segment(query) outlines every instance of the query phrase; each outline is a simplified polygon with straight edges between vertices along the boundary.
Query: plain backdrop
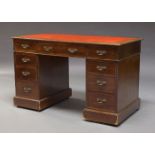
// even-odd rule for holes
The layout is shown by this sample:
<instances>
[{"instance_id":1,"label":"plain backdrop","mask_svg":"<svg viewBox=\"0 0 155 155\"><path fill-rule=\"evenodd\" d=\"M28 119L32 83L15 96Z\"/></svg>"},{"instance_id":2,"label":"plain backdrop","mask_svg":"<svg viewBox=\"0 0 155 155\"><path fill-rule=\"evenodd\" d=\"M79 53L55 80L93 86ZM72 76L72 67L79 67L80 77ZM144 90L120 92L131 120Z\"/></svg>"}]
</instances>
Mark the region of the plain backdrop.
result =
<instances>
[{"instance_id":1,"label":"plain backdrop","mask_svg":"<svg viewBox=\"0 0 155 155\"><path fill-rule=\"evenodd\" d=\"M0 132L155 132L155 94L155 51L154 53L155 45L155 23L125 23L120 23L0 23L0 96ZM41 112L37 112L20 108L16 108L13 104L13 96L15 95L14 80L13 55L13 50L11 37L26 34L34 34L37 33L67 33L78 34L101 35L106 35L136 37L144 38L142 44L140 74L140 90L141 106L140 110L133 115L118 127L84 121L82 115L82 111L85 105L85 59L76 59L70 58L70 86L73 90L73 96L69 99Z\"/></svg>"}]
</instances>

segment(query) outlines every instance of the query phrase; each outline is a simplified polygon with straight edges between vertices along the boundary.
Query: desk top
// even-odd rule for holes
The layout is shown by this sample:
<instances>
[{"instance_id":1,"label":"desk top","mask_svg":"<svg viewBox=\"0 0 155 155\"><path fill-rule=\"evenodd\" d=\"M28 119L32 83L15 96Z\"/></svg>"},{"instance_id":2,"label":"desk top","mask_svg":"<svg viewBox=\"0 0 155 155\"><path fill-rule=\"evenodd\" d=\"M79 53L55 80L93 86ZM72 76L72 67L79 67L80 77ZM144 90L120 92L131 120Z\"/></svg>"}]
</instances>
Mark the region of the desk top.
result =
<instances>
[{"instance_id":1,"label":"desk top","mask_svg":"<svg viewBox=\"0 0 155 155\"><path fill-rule=\"evenodd\" d=\"M14 37L12 38L17 39L21 39L36 40L49 41L62 42L79 43L88 43L95 44L112 45L121 45L125 44L142 40L141 38L122 37L110 36L103 36L87 35L81 35L65 34L33 34L31 35L26 35Z\"/></svg>"}]
</instances>

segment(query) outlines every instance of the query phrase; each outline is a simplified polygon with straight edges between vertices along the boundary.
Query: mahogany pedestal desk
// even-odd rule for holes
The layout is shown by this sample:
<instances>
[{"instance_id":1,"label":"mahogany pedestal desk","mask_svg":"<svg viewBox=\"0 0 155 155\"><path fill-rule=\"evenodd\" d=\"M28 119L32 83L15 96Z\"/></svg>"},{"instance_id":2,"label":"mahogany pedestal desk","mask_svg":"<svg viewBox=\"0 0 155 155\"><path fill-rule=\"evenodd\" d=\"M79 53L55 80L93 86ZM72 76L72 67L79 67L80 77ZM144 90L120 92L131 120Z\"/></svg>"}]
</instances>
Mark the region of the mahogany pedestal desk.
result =
<instances>
[{"instance_id":1,"label":"mahogany pedestal desk","mask_svg":"<svg viewBox=\"0 0 155 155\"><path fill-rule=\"evenodd\" d=\"M85 58L86 60L86 104L83 112L85 120L114 125L118 125L134 112L139 109L140 104L139 95L139 76L140 54L141 39L139 38L118 37L102 36L67 35L63 34L36 34L32 35L28 35L16 37L13 38L14 46L15 72L16 95L14 98L14 102L16 106L40 111L50 106L70 97L73 91L69 87L69 80L68 57Z\"/></svg>"}]
</instances>

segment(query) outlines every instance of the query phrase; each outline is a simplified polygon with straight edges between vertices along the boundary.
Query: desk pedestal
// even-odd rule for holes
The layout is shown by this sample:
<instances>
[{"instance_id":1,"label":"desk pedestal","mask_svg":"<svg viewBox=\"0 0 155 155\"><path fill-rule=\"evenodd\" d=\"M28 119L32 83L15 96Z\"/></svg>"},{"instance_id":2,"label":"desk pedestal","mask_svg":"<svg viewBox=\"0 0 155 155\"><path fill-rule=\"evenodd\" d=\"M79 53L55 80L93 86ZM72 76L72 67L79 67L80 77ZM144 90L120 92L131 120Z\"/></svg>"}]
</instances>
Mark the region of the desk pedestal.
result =
<instances>
[{"instance_id":1,"label":"desk pedestal","mask_svg":"<svg viewBox=\"0 0 155 155\"><path fill-rule=\"evenodd\" d=\"M72 92L72 91L69 87L69 79L68 58L47 56L42 55L38 55L30 53L15 53L15 68L16 90L16 95L14 98L14 102L17 107L19 107L31 109L35 110L40 111L52 105L60 102L63 100L67 99L71 96Z\"/></svg>"}]
</instances>

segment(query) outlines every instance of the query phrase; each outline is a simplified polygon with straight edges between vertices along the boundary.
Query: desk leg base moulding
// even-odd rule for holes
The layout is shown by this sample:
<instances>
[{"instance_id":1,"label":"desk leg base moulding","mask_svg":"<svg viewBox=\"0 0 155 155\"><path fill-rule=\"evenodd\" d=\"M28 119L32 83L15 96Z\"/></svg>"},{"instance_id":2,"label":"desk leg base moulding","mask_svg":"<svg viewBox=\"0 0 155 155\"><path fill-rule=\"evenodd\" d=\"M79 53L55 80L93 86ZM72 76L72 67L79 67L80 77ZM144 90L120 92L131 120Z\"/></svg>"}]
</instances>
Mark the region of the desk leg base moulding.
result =
<instances>
[{"instance_id":1,"label":"desk leg base moulding","mask_svg":"<svg viewBox=\"0 0 155 155\"><path fill-rule=\"evenodd\" d=\"M95 122L109 124L117 126L119 125L125 120L132 114L138 110L139 110L140 106L140 99L137 99L137 100L133 102L126 107L124 109L117 113L106 112L92 109L86 108L85 108L83 113L85 120Z\"/></svg>"},{"instance_id":2,"label":"desk leg base moulding","mask_svg":"<svg viewBox=\"0 0 155 155\"><path fill-rule=\"evenodd\" d=\"M67 90L62 91L54 95L47 97L44 98L39 100L29 99L28 98L16 97L18 96L14 97L14 104L18 107L29 109L35 110L37 111L41 111L55 104L59 103L64 100L69 98L72 94L72 90L71 89L67 89Z\"/></svg>"}]
</instances>

